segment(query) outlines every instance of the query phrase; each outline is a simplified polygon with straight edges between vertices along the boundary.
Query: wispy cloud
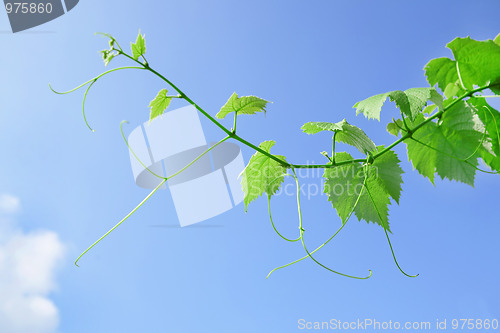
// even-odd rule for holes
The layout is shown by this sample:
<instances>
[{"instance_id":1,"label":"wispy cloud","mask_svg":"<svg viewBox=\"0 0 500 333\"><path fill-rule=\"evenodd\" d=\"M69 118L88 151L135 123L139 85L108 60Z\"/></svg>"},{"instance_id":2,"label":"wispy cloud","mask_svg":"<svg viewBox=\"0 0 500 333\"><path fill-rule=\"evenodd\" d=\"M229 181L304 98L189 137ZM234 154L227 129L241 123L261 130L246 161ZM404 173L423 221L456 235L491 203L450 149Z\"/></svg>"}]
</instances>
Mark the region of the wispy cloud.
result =
<instances>
[{"instance_id":1,"label":"wispy cloud","mask_svg":"<svg viewBox=\"0 0 500 333\"><path fill-rule=\"evenodd\" d=\"M17 197L7 194L0 194L0 213L7 214L11 214L19 211L20 209L20 201Z\"/></svg>"},{"instance_id":2,"label":"wispy cloud","mask_svg":"<svg viewBox=\"0 0 500 333\"><path fill-rule=\"evenodd\" d=\"M58 309L48 296L57 287L54 276L55 270L63 257L65 248L55 232L38 230L34 232L25 233L17 226L10 215L20 210L20 200L12 195L0 195L0 332L17 333L50 333L55 332L59 323Z\"/></svg>"}]
</instances>

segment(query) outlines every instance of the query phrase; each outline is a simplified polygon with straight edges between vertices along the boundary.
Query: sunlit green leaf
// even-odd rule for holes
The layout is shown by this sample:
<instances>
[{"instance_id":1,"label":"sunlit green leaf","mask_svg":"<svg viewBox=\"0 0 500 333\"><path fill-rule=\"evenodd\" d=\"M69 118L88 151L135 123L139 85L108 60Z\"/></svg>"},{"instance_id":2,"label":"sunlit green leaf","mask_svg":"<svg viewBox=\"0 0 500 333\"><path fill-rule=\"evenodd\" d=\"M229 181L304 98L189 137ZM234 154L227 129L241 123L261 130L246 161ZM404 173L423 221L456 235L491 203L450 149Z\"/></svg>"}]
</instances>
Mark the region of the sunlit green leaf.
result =
<instances>
[{"instance_id":1,"label":"sunlit green leaf","mask_svg":"<svg viewBox=\"0 0 500 333\"><path fill-rule=\"evenodd\" d=\"M234 92L229 99L216 115L217 118L222 119L226 117L230 113L234 112L238 114L254 114L257 112L265 112L266 105L270 102L255 96L244 96L240 97Z\"/></svg>"}]
</instances>

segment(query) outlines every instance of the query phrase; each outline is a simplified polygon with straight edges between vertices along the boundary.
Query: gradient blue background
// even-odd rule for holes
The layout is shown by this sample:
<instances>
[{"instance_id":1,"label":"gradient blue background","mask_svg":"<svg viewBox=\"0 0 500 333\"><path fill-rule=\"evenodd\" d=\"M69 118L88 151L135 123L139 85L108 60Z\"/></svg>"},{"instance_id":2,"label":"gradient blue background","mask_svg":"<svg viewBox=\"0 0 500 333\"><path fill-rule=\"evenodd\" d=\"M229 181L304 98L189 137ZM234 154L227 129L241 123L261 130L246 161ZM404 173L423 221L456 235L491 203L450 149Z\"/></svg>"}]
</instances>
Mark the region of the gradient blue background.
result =
<instances>
[{"instance_id":1,"label":"gradient blue background","mask_svg":"<svg viewBox=\"0 0 500 333\"><path fill-rule=\"evenodd\" d=\"M61 315L60 332L297 332L297 320L319 321L373 318L382 321L431 321L456 318L500 318L498 192L499 176L478 174L475 188L438 179L435 187L412 169L403 146L397 148L405 173L401 204L390 207L393 245L401 265L410 273L421 273L415 280L401 275L394 264L382 228L352 220L335 242L317 254L318 259L340 271L363 276L372 268L374 277L363 282L333 275L307 260L265 278L270 269L303 255L300 244L288 244L275 235L268 220L265 200L257 200L245 215L242 205L197 227L179 228L169 191L160 191L136 214L84 258L79 269L72 264L77 255L129 211L149 192L134 185L127 149L119 133L120 120L130 120L127 132L149 117L147 105L164 83L146 72L121 71L97 82L88 97L87 117L96 130L93 134L84 125L80 107L83 90L63 97L49 92L48 83L61 90L71 88L104 70L98 51L107 47L107 40L94 36L95 31L111 32L126 48L140 28L146 35L149 64L164 74L213 115L234 91L242 95L253 94L272 101L266 116L241 117L238 127L241 135L254 143L272 139L278 141L273 151L296 163L322 162L321 150L330 150L329 135L306 136L299 128L306 121L338 121L344 118L363 128L377 144L388 144L394 140L385 130L385 123L398 114L392 104L383 109L381 123L354 116L353 103L377 93L427 85L422 68L432 58L451 55L444 45L457 36L479 39L493 38L500 32L499 1L91 1L82 1L63 17L24 33L12 34L5 13L0 14L2 49L0 68L2 75L0 118L0 190L20 197L24 208L20 221L24 230L45 228L57 231L70 250L58 275L59 290L52 295ZM325 198L318 196L304 203L305 227L310 247L322 243L341 223ZM278 227L291 236L296 232L296 212L293 198L277 198L275 210ZM203 119L208 140L221 139L221 131ZM111 67L128 64L125 60L113 60ZM253 152L243 147L246 162Z\"/></svg>"}]
</instances>

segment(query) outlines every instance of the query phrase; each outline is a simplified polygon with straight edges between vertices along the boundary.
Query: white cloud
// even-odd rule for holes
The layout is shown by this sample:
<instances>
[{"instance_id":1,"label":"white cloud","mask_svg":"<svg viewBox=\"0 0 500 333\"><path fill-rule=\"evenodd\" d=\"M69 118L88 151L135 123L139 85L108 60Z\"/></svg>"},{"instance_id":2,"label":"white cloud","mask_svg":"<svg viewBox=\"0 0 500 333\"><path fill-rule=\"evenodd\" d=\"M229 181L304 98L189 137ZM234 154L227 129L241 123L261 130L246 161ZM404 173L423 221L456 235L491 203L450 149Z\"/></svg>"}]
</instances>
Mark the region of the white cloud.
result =
<instances>
[{"instance_id":1,"label":"white cloud","mask_svg":"<svg viewBox=\"0 0 500 333\"><path fill-rule=\"evenodd\" d=\"M0 194L0 213L4 213L11 214L16 212L19 211L20 207L20 202L18 198L14 196L7 194Z\"/></svg>"},{"instance_id":2,"label":"white cloud","mask_svg":"<svg viewBox=\"0 0 500 333\"><path fill-rule=\"evenodd\" d=\"M24 233L15 225L11 219L5 217L0 219L0 333L50 333L55 332L59 323L59 316L58 309L48 296L56 287L54 273L64 254L65 249L57 234L50 231L39 231ZM19 211L19 199L9 195L0 195L0 214L11 214Z\"/></svg>"}]
</instances>

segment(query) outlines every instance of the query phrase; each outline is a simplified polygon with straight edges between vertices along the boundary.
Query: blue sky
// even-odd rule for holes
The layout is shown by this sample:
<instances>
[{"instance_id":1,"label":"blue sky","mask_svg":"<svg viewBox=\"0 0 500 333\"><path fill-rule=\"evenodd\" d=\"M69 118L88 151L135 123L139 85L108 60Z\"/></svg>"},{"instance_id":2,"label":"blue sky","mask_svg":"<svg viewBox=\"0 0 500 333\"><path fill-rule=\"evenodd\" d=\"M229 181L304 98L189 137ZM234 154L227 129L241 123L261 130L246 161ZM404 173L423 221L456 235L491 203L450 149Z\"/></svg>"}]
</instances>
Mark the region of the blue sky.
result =
<instances>
[{"instance_id":1,"label":"blue sky","mask_svg":"<svg viewBox=\"0 0 500 333\"><path fill-rule=\"evenodd\" d=\"M391 104L383 109L381 123L356 116L352 104L377 93L427 85L422 68L432 58L452 55L444 45L459 35L481 40L495 37L500 31L498 1L307 1L81 1L69 14L24 33L11 34L6 14L1 13L0 27L3 50L0 65L2 76L0 123L2 162L0 166L0 193L19 199L19 207L6 218L24 236L42 231L54 233L65 249L51 272L50 288L39 291L57 307L59 323L51 326L50 332L297 332L299 319L314 321L372 319L380 321L431 321L458 318L500 318L498 275L498 189L500 177L478 173L475 188L453 182L437 181L435 187L412 169L403 147L396 148L405 171L402 200L390 210L392 241L404 270L421 275L413 280L402 275L394 264L382 228L352 220L335 242L316 256L341 272L362 275L372 268L374 277L366 281L350 280L327 272L308 260L265 277L271 269L303 255L300 245L283 242L271 229L265 199L253 203L245 215L242 205L196 227L180 228L169 191L160 191L128 221L82 259L80 269L72 264L78 254L119 220L149 192L134 185L127 149L118 130L121 119L129 120L128 132L148 118L148 103L164 85L160 80L144 72L122 71L97 82L88 96L87 116L96 133L88 131L81 116L82 91L62 96L49 92L49 81L57 90L69 89L104 70L98 51L107 47L107 41L93 34L99 31L112 33L125 46L136 37L139 28L146 36L148 61L214 116L234 90L241 95L256 95L274 102L266 114L238 119L239 134L254 143L272 139L278 141L273 151L296 163L322 162L320 151L331 149L328 135L306 136L299 129L306 121L347 121L363 128L377 144L389 144L393 139L385 130L385 123L398 114ZM310 246L318 245L341 225L326 198L319 196L304 201L304 222ZM274 209L278 226L288 235L296 231L296 214L293 198L277 198ZM206 137L212 141L221 139L223 132L202 119ZM246 162L253 152L242 147ZM128 64L118 58L110 67Z\"/></svg>"}]
</instances>

